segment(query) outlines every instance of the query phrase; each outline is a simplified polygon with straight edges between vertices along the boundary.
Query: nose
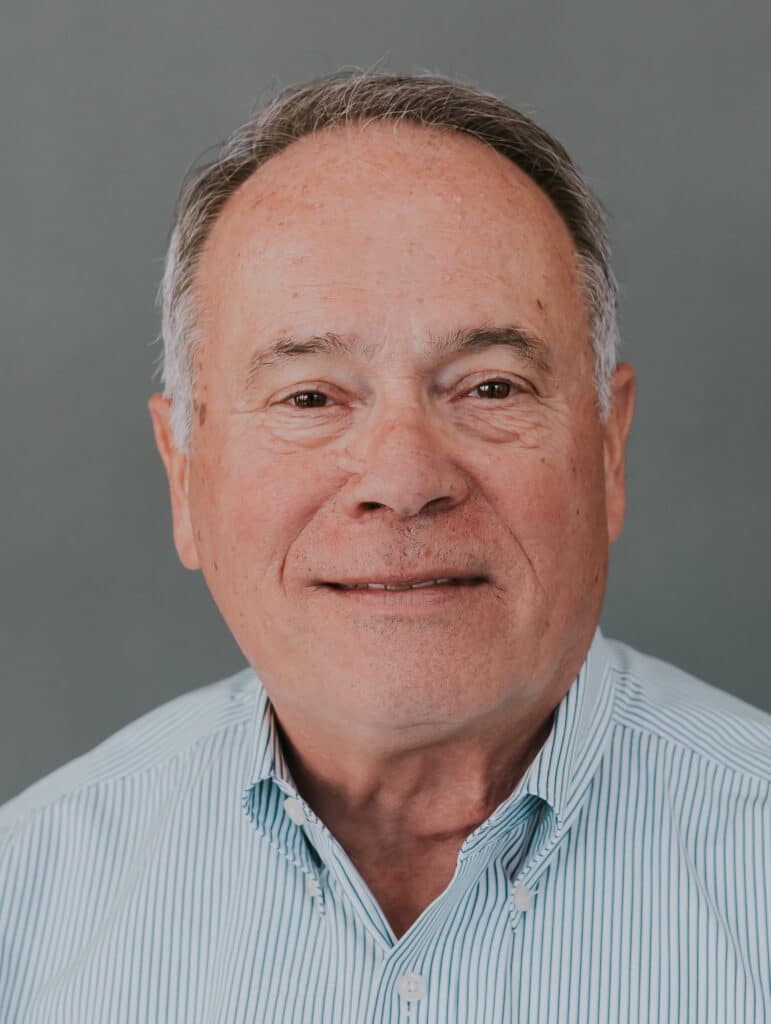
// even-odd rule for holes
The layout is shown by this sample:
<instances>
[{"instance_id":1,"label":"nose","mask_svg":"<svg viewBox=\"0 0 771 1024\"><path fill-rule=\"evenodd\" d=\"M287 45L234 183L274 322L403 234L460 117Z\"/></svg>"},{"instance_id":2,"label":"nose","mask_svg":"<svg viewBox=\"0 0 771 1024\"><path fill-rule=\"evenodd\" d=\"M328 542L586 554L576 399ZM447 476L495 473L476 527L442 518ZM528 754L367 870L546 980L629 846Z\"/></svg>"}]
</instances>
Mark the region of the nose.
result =
<instances>
[{"instance_id":1,"label":"nose","mask_svg":"<svg viewBox=\"0 0 771 1024\"><path fill-rule=\"evenodd\" d=\"M401 406L372 423L357 447L362 469L349 483L345 495L345 509L351 516L361 516L369 511L385 508L401 518L410 518L425 513L449 510L464 500L469 490L465 475L449 451L445 428L442 438L442 425L431 421L429 415L421 408Z\"/></svg>"}]
</instances>

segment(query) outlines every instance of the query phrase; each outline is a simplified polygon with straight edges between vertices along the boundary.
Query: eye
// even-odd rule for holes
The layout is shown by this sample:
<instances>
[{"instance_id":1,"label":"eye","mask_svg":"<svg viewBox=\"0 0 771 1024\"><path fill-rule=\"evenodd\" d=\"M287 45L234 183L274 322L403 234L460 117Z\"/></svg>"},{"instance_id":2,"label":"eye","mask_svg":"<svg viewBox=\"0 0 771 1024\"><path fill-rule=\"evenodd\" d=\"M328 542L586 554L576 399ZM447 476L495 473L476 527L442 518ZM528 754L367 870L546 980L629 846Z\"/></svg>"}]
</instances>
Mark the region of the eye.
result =
<instances>
[{"instance_id":1,"label":"eye","mask_svg":"<svg viewBox=\"0 0 771 1024\"><path fill-rule=\"evenodd\" d=\"M329 396L324 392L313 389L308 389L289 395L279 403L294 409L303 410L326 408L329 404ZM511 397L512 393L522 393L525 389L514 382L506 379L495 379L484 381L474 387L469 393L478 392L486 399L494 399L501 400Z\"/></svg>"},{"instance_id":2,"label":"eye","mask_svg":"<svg viewBox=\"0 0 771 1024\"><path fill-rule=\"evenodd\" d=\"M295 393L287 397L282 404L289 402L292 408L303 409L324 407L328 398L326 394L322 392L314 390L307 390ZM317 399L323 399L323 404L315 401ZM306 401L310 397L312 401Z\"/></svg>"},{"instance_id":3,"label":"eye","mask_svg":"<svg viewBox=\"0 0 771 1024\"><path fill-rule=\"evenodd\" d=\"M484 397L491 398L504 399L510 397L513 391L517 392L521 392L525 389L516 384L512 381L504 379L496 379L482 382L474 387L472 391L480 391Z\"/></svg>"}]
</instances>

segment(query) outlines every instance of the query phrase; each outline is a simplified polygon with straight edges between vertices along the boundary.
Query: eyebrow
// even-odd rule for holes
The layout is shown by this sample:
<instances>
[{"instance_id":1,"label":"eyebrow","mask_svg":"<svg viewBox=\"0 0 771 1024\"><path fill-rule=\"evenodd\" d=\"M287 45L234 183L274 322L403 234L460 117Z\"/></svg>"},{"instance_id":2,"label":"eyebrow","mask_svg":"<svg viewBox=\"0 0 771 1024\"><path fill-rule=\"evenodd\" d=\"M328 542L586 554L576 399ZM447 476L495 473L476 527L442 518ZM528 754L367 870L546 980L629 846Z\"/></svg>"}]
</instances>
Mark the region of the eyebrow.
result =
<instances>
[{"instance_id":1,"label":"eyebrow","mask_svg":"<svg viewBox=\"0 0 771 1024\"><path fill-rule=\"evenodd\" d=\"M454 356L498 346L507 346L549 376L554 374L549 345L529 330L517 325L506 325L460 329L437 336L431 336L431 353L438 362ZM363 344L353 336L345 337L333 332L303 338L281 337L266 349L255 352L247 364L246 389L254 387L263 369L286 365L294 358L313 354L349 356L354 352L369 359L374 351L372 346Z\"/></svg>"}]
</instances>

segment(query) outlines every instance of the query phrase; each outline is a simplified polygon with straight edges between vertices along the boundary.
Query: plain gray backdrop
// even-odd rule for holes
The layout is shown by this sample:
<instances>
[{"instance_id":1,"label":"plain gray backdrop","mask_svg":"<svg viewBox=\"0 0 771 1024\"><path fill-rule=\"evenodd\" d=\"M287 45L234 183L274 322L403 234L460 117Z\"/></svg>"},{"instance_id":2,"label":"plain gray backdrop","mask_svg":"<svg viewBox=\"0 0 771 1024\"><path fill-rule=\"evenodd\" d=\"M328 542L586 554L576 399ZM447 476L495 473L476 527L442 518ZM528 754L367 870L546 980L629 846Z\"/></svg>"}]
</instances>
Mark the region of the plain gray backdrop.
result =
<instances>
[{"instance_id":1,"label":"plain gray backdrop","mask_svg":"<svg viewBox=\"0 0 771 1024\"><path fill-rule=\"evenodd\" d=\"M603 630L764 708L771 708L768 673L771 482L769 393L771 4L763 2L525 3L498 0L284 1L131 0L29 0L5 7L0 20L2 391L0 406L1 568L0 802L165 700L231 673L245 664L199 577L181 568L173 547L165 480L145 403L153 390L159 318L154 299L178 187L188 167L279 88L349 66L449 74L497 93L532 116L564 143L607 209L621 296L622 355L638 367L640 395L629 455L627 529L614 548Z\"/></svg>"}]
</instances>

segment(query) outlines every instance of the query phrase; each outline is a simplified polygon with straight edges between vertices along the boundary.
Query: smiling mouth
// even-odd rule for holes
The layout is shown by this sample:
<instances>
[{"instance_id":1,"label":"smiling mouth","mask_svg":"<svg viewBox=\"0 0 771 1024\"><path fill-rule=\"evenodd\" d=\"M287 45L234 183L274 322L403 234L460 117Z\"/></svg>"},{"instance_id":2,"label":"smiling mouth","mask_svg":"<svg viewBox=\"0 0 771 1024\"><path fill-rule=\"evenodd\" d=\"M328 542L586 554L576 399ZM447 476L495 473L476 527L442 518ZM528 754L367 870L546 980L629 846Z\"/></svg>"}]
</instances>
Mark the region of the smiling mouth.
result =
<instances>
[{"instance_id":1,"label":"smiling mouth","mask_svg":"<svg viewBox=\"0 0 771 1024\"><path fill-rule=\"evenodd\" d=\"M488 581L483 577L475 577L473 578L441 578L414 583L396 584L374 583L360 583L347 585L339 583L325 583L324 585L340 591L375 591L379 592L388 591L405 591L451 587L475 586Z\"/></svg>"}]
</instances>

